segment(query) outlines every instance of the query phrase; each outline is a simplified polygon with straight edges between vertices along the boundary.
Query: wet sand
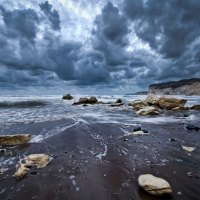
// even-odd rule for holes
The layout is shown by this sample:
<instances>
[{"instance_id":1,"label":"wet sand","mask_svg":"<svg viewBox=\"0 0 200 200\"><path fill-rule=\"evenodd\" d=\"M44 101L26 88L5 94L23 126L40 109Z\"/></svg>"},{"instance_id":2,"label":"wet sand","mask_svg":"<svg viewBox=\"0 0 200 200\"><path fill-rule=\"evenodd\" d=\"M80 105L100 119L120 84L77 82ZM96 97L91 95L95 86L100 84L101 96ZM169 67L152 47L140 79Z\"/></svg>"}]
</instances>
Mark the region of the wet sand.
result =
<instances>
[{"instance_id":1,"label":"wet sand","mask_svg":"<svg viewBox=\"0 0 200 200\"><path fill-rule=\"evenodd\" d=\"M189 131L185 129L185 124L181 123L167 123L162 124L142 123L142 128L147 129L151 134L143 136L128 136L120 138L127 132L132 131L135 125L126 125L123 123L105 123L93 122L87 123L81 122L76 124L71 120L63 120L58 121L27 124L17 124L5 129L5 133L12 130L16 131L19 127L28 133L33 134L41 132L44 128L46 131L58 126L69 125L69 128L56 135L45 139L38 143L31 143L6 150L0 154L1 158L6 157L15 156L17 161L21 157L34 153L44 153L53 156L53 159L48 166L42 169L31 169L26 177L20 180L15 180L12 176L15 171L16 160L9 168L9 170L0 175L0 200L28 200L26 199L56 200L68 199L73 200L105 200L110 199L123 200L140 199L144 200L167 199L173 200L176 199L196 200L200 199L200 131ZM165 179L171 184L173 191L172 195L157 197L148 194L138 187L137 180L139 175L148 173ZM196 147L197 149L190 154L186 152L182 149L182 145Z\"/></svg>"}]
</instances>

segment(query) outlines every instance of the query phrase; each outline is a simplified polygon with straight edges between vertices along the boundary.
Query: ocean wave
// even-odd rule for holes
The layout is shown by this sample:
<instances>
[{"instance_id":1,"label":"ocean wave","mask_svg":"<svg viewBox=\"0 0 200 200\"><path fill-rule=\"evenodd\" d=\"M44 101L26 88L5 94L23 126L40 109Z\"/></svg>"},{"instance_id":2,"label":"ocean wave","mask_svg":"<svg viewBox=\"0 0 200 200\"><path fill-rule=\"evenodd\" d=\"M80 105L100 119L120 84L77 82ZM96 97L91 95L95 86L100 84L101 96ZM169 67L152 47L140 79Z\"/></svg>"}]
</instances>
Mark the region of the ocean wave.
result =
<instances>
[{"instance_id":1,"label":"ocean wave","mask_svg":"<svg viewBox=\"0 0 200 200\"><path fill-rule=\"evenodd\" d=\"M10 101L6 101L0 102L0 107L1 109L6 108L25 108L38 107L45 106L49 103L44 101L38 100L30 100L28 101L18 101L14 102Z\"/></svg>"}]
</instances>

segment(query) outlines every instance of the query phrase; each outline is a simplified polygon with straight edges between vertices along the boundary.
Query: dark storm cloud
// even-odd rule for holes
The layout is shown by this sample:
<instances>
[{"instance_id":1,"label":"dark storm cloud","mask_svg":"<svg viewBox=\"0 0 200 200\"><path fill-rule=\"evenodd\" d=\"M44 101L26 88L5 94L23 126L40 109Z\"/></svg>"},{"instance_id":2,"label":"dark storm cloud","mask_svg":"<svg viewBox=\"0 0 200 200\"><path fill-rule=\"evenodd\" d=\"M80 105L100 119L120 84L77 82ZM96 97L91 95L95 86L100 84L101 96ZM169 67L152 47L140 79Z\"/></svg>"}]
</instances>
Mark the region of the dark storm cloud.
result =
<instances>
[{"instance_id":1,"label":"dark storm cloud","mask_svg":"<svg viewBox=\"0 0 200 200\"><path fill-rule=\"evenodd\" d=\"M10 38L25 38L31 41L32 41L35 39L37 32L37 26L39 22L39 19L37 14L34 10L30 9L24 9L20 10L8 11L1 7L0 8L2 18L5 24L5 29L1 30L1 33L5 35Z\"/></svg>"},{"instance_id":2,"label":"dark storm cloud","mask_svg":"<svg viewBox=\"0 0 200 200\"><path fill-rule=\"evenodd\" d=\"M41 9L48 18L51 23L52 28L55 30L60 30L60 18L59 14L57 10L53 9L53 7L48 1L44 1L46 2L39 4L39 5Z\"/></svg>"},{"instance_id":3,"label":"dark storm cloud","mask_svg":"<svg viewBox=\"0 0 200 200\"><path fill-rule=\"evenodd\" d=\"M165 1L149 0L145 1L129 0L125 0L124 3L124 10L126 14L130 19L134 21L135 29L138 36L143 40L149 43L149 45L167 58L176 58L182 55L187 50L187 46L191 44L194 40L200 36L199 30L200 18L199 9L200 11L200 1L196 0L186 1L188 0L175 0Z\"/></svg>"}]
</instances>

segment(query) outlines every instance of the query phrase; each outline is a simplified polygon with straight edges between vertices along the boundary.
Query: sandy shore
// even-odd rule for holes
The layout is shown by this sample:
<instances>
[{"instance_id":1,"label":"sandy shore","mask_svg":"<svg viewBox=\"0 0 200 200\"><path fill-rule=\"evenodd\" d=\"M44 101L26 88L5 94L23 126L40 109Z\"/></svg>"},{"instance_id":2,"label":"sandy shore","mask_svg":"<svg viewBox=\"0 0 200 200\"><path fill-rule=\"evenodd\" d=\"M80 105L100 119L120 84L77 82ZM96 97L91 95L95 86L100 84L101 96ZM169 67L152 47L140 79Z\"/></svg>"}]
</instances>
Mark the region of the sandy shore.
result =
<instances>
[{"instance_id":1,"label":"sandy shore","mask_svg":"<svg viewBox=\"0 0 200 200\"><path fill-rule=\"evenodd\" d=\"M33 134L59 126L66 124L72 126L61 133L48 138L38 143L32 143L16 147L5 152L1 152L1 158L6 157L14 156L18 158L33 153L43 153L54 156L48 166L42 169L31 169L27 176L20 180L16 180L11 176L14 174L16 162L12 164L9 170L0 175L0 200L22 200L26 199L56 200L61 199L80 200L133 199L188 199L196 200L200 198L200 141L200 131L189 131L185 129L185 124L181 123L171 123L159 124L145 123L141 124L143 128L148 130L150 134L146 136L130 136L119 138L126 132L132 131L135 126L116 123L99 123L95 122L87 123L80 123L73 126L73 121L69 120L60 120L60 121L25 124L17 124L9 127L6 131L16 130L24 128L26 132ZM138 187L137 180L139 175L149 173L164 178L171 184L173 191L171 196L155 197L148 194ZM197 149L190 154L182 149L182 145L196 147Z\"/></svg>"}]
</instances>

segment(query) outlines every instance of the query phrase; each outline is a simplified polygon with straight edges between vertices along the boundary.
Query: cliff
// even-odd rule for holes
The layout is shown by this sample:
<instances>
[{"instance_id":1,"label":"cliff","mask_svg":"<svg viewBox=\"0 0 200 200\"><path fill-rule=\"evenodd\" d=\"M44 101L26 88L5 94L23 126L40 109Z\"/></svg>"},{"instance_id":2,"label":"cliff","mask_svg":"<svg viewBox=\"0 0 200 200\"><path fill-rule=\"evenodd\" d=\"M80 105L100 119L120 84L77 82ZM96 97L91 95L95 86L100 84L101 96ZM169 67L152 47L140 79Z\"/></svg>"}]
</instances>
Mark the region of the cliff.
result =
<instances>
[{"instance_id":1,"label":"cliff","mask_svg":"<svg viewBox=\"0 0 200 200\"><path fill-rule=\"evenodd\" d=\"M148 93L157 94L161 94L168 95L166 94L173 95L200 95L200 79L194 78L192 79L186 79L178 81L169 82L157 84L153 84L149 86L149 90Z\"/></svg>"}]
</instances>

